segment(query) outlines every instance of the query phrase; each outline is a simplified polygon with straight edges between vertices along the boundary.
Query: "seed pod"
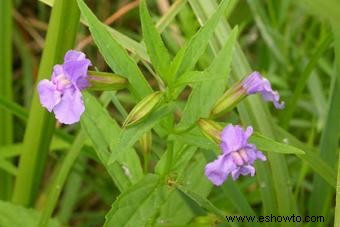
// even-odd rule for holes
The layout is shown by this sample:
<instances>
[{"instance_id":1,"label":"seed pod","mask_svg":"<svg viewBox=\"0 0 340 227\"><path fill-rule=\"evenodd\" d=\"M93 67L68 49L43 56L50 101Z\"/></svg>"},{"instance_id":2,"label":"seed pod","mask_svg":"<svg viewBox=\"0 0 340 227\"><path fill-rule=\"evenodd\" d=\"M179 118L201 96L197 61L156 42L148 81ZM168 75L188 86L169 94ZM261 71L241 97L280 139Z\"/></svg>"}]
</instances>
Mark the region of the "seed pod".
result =
<instances>
[{"instance_id":1,"label":"seed pod","mask_svg":"<svg viewBox=\"0 0 340 227\"><path fill-rule=\"evenodd\" d=\"M101 91L116 90L124 88L128 85L128 80L123 77L116 74L110 73L91 71L89 71L88 79L89 83L89 89L94 90Z\"/></svg>"},{"instance_id":2,"label":"seed pod","mask_svg":"<svg viewBox=\"0 0 340 227\"><path fill-rule=\"evenodd\" d=\"M135 124L148 115L161 100L163 96L163 92L157 91L147 96L136 105L131 111L125 120L122 127L126 127Z\"/></svg>"},{"instance_id":3,"label":"seed pod","mask_svg":"<svg viewBox=\"0 0 340 227\"><path fill-rule=\"evenodd\" d=\"M211 120L201 118L201 119L198 120L198 125L204 135L211 140L218 144L220 144L221 141L220 134L222 130L222 127L220 126L215 122Z\"/></svg>"}]
</instances>

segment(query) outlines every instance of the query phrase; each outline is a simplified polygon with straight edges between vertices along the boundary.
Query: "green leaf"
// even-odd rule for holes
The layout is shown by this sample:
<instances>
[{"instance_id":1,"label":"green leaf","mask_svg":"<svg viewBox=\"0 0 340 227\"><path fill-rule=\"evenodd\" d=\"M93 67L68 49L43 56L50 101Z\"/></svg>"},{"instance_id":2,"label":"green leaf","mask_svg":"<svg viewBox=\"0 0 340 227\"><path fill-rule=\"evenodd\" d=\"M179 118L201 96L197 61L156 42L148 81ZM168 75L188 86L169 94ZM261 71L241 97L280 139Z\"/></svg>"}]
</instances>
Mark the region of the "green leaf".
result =
<instances>
[{"instance_id":1,"label":"green leaf","mask_svg":"<svg viewBox=\"0 0 340 227\"><path fill-rule=\"evenodd\" d=\"M259 150L263 151L280 153L287 154L305 154L305 152L304 151L300 149L295 147L288 144L280 143L273 140L260 134L255 132L252 135L249 139L250 144L251 143L254 143Z\"/></svg>"},{"instance_id":2,"label":"green leaf","mask_svg":"<svg viewBox=\"0 0 340 227\"><path fill-rule=\"evenodd\" d=\"M174 87L180 87L185 86L191 84L193 84L194 87L196 83L205 82L207 82L211 80L212 79L212 75L205 71L189 71L185 73L177 80L176 81ZM216 78L216 79L220 80L225 78L224 76L220 76Z\"/></svg>"},{"instance_id":3,"label":"green leaf","mask_svg":"<svg viewBox=\"0 0 340 227\"><path fill-rule=\"evenodd\" d=\"M143 134L151 129L164 117L171 113L175 107L175 103L170 103L168 104L164 104L154 111L147 117L139 123L131 127L122 129L118 136L117 134L115 138L111 138L111 143L110 148L112 153L111 154L108 164L110 164L116 160L119 156L125 149L129 149L140 139Z\"/></svg>"},{"instance_id":4,"label":"green leaf","mask_svg":"<svg viewBox=\"0 0 340 227\"><path fill-rule=\"evenodd\" d=\"M118 43L112 36L104 24L100 22L82 0L77 0L82 15L86 20L89 26L90 31L94 40L105 60L110 67L114 72L127 78L131 86L129 88L136 98L140 99L152 92L152 90L139 69L136 63L128 54Z\"/></svg>"},{"instance_id":5,"label":"green leaf","mask_svg":"<svg viewBox=\"0 0 340 227\"><path fill-rule=\"evenodd\" d=\"M41 215L37 211L32 209L28 209L18 205L14 205L14 204L8 202L0 201L0 226L6 227L15 226L32 227L36 227L38 224L39 219ZM49 223L48 227L57 227L61 225L54 220L50 220Z\"/></svg>"},{"instance_id":6,"label":"green leaf","mask_svg":"<svg viewBox=\"0 0 340 227\"><path fill-rule=\"evenodd\" d=\"M193 68L202 54L203 54L206 49L211 36L212 36L217 25L219 21L226 9L229 4L229 0L223 0L220 5L216 11L206 23L189 41L177 54L171 64L170 73L173 77L172 80L175 80L179 76L185 72Z\"/></svg>"},{"instance_id":7,"label":"green leaf","mask_svg":"<svg viewBox=\"0 0 340 227\"><path fill-rule=\"evenodd\" d=\"M119 189L123 191L132 183L137 182L143 175L138 156L133 149L124 149L121 156L119 156L118 161L111 165L107 165L110 156L109 147L111 140L118 136L121 130L115 121L111 118L107 112L94 97L84 91L83 96L86 110L81 119L81 123L82 127L91 140L95 148L95 150L100 160L107 170L110 175L114 180Z\"/></svg>"},{"instance_id":8,"label":"green leaf","mask_svg":"<svg viewBox=\"0 0 340 227\"><path fill-rule=\"evenodd\" d=\"M28 112L22 107L14 102L11 102L1 97L0 98L0 108L4 108L5 109L9 112L10 112L19 118L25 121L27 121L28 116Z\"/></svg>"},{"instance_id":9,"label":"green leaf","mask_svg":"<svg viewBox=\"0 0 340 227\"><path fill-rule=\"evenodd\" d=\"M160 185L160 178L156 175L152 175L150 174L145 176L142 180L121 194L118 198L113 204L111 209L106 216L106 221L104 225L108 227L115 226L123 226L127 227L146 226L152 217L157 213L159 208L163 203L169 193L169 189L164 185Z\"/></svg>"},{"instance_id":10,"label":"green leaf","mask_svg":"<svg viewBox=\"0 0 340 227\"><path fill-rule=\"evenodd\" d=\"M238 30L236 27L230 34L224 46L215 58L211 64L206 71L210 78L208 81L195 85L192 91L185 107L181 121L178 127L188 127L196 122L200 118L208 118L210 114L211 109L217 100L223 93L226 87L229 74L233 51L236 40ZM225 78L220 79L221 75Z\"/></svg>"},{"instance_id":11,"label":"green leaf","mask_svg":"<svg viewBox=\"0 0 340 227\"><path fill-rule=\"evenodd\" d=\"M287 140L289 144L291 144L305 151L305 155L298 155L298 157L307 162L308 165L327 182L330 186L335 187L336 183L336 176L333 169L322 159L320 157L317 150L311 148L305 145L292 135L283 129L277 126L275 128L275 134L279 139L283 140Z\"/></svg>"},{"instance_id":12,"label":"green leaf","mask_svg":"<svg viewBox=\"0 0 340 227\"><path fill-rule=\"evenodd\" d=\"M18 171L17 167L10 161L5 159L0 159L0 169L1 169L12 175L16 176Z\"/></svg>"},{"instance_id":13,"label":"green leaf","mask_svg":"<svg viewBox=\"0 0 340 227\"><path fill-rule=\"evenodd\" d=\"M204 198L208 196L212 188L212 184L207 179L202 170L206 164L206 160L202 152L197 152L193 155L193 151L197 150L197 148L193 147L186 149L180 149L185 143L175 141L171 165L170 168L169 178L173 181L181 185L185 185L185 187ZM157 220L157 223L164 221L170 226L186 226L193 218L197 216L197 209L200 210L195 203L190 201L186 198L176 189L169 197L166 203L162 207L161 212ZM187 160L188 156L191 156L191 159ZM191 154L181 154L187 152ZM169 155L165 154L163 155L167 156Z\"/></svg>"},{"instance_id":14,"label":"green leaf","mask_svg":"<svg viewBox=\"0 0 340 227\"><path fill-rule=\"evenodd\" d=\"M185 143L174 140L173 152L171 153L172 157L169 157L169 152L170 146L166 147L169 149L165 152L164 152L160 159L155 167L155 173L156 173L162 176L166 175L168 172L172 171L177 173L181 173L185 168L192 157L195 153L197 149L197 147L191 146L189 146ZM171 159L171 165L167 167L167 159ZM166 168L169 167L168 169Z\"/></svg>"},{"instance_id":15,"label":"green leaf","mask_svg":"<svg viewBox=\"0 0 340 227\"><path fill-rule=\"evenodd\" d=\"M180 185L176 185L176 188L181 192L192 200L194 201L201 207L212 213L216 214L221 220L224 220L225 218L225 213L217 208L206 198L201 196L193 191L185 187Z\"/></svg>"},{"instance_id":16,"label":"green leaf","mask_svg":"<svg viewBox=\"0 0 340 227\"><path fill-rule=\"evenodd\" d=\"M142 0L140 7L140 14L143 33L144 41L151 61L156 71L159 75L164 81L168 82L169 76L170 56L167 49L164 44L161 37L153 23L150 15L147 8L145 0Z\"/></svg>"},{"instance_id":17,"label":"green leaf","mask_svg":"<svg viewBox=\"0 0 340 227\"><path fill-rule=\"evenodd\" d=\"M0 97L4 98L5 100L10 102L13 98L13 89L12 66L12 38L14 38L13 33L13 18L11 13L12 11L13 5L12 1L6 1L1 4L0 9L0 25L2 32L0 39L0 93ZM5 109L0 109L0 146L9 144L13 142L14 131L13 122L13 115ZM11 176L8 173L4 172L0 169L0 185L2 185L0 188L0 198L5 200L10 199L12 190L13 180Z\"/></svg>"},{"instance_id":18,"label":"green leaf","mask_svg":"<svg viewBox=\"0 0 340 227\"><path fill-rule=\"evenodd\" d=\"M220 149L219 148L216 143L213 142L201 133L200 129L196 126L190 130L183 133L177 134L170 134L169 137L170 140L179 141L180 141L189 145L197 146L198 147L209 150L213 150L217 151Z\"/></svg>"},{"instance_id":19,"label":"green leaf","mask_svg":"<svg viewBox=\"0 0 340 227\"><path fill-rule=\"evenodd\" d=\"M340 113L339 103L340 103L340 30L340 25L334 16L332 27L334 38L335 59L336 69L335 73L333 74L332 83L328 106L328 109L325 127L322 133L320 143L320 158L323 160L334 170L337 166L337 157L339 154L340 125L339 117ZM310 197L310 203L309 212L313 215L323 215L328 219L333 201L334 188L327 184L323 179L316 175L313 182L313 191Z\"/></svg>"}]
</instances>

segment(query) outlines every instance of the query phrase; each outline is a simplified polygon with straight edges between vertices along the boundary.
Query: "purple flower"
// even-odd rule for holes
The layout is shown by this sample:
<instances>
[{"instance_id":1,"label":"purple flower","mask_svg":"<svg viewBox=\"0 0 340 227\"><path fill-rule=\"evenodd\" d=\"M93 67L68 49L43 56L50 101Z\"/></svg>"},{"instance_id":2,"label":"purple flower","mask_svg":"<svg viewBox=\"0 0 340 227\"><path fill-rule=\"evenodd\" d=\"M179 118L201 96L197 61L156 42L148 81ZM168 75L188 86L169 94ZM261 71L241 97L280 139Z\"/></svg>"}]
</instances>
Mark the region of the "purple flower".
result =
<instances>
[{"instance_id":1,"label":"purple flower","mask_svg":"<svg viewBox=\"0 0 340 227\"><path fill-rule=\"evenodd\" d=\"M255 71L243 80L242 85L246 90L247 94L250 94L261 93L262 97L267 101L270 101L274 103L274 105L277 109L281 109L284 108L284 102L279 102L280 97L277 91L273 91L271 87L271 85L269 81L263 77L262 77L260 73Z\"/></svg>"},{"instance_id":2,"label":"purple flower","mask_svg":"<svg viewBox=\"0 0 340 227\"><path fill-rule=\"evenodd\" d=\"M224 128L221 134L221 142L220 146L222 150L222 154L218 156L216 160L212 162L207 164L205 170L205 174L212 183L216 185L221 185L227 178L229 174L232 176L233 180L235 180L241 175L246 175L250 174L251 176L255 176L255 169L253 165L255 160L259 159L265 162L266 158L263 153L257 150L255 144L248 144L248 139L251 135L253 131L252 127L248 127L245 131L238 125L234 126L230 124Z\"/></svg>"},{"instance_id":3,"label":"purple flower","mask_svg":"<svg viewBox=\"0 0 340 227\"><path fill-rule=\"evenodd\" d=\"M63 65L54 65L51 81L46 79L40 81L38 85L38 91L41 103L49 112L53 111L59 122L66 124L72 124L79 121L81 116L85 109L82 98L81 90L82 90L88 86L87 74L88 68L91 64L90 60L86 58L85 54L78 51L70 50L65 55Z\"/></svg>"}]
</instances>

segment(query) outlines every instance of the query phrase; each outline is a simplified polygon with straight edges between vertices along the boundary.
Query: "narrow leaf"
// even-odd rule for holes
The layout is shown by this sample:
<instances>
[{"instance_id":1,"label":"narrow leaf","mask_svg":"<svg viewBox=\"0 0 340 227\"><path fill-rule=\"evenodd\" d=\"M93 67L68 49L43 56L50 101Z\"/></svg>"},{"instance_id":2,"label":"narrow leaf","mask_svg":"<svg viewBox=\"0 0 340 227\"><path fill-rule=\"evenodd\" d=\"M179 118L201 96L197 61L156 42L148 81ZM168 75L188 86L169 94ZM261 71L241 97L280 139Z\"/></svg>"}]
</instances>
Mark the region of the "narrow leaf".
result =
<instances>
[{"instance_id":1,"label":"narrow leaf","mask_svg":"<svg viewBox=\"0 0 340 227\"><path fill-rule=\"evenodd\" d=\"M150 15L147 8L145 0L142 0L140 7L140 14L143 33L144 41L151 61L156 71L162 79L167 82L169 76L170 56L167 49L164 44L161 37L153 23Z\"/></svg>"},{"instance_id":2,"label":"narrow leaf","mask_svg":"<svg viewBox=\"0 0 340 227\"><path fill-rule=\"evenodd\" d=\"M220 5L216 11L206 23L189 41L177 54L171 64L170 74L173 76L173 80L178 76L189 70L194 67L197 62L199 58L205 51L209 42L211 36L212 36L217 25L224 12L229 4L229 0L223 0Z\"/></svg>"},{"instance_id":3,"label":"narrow leaf","mask_svg":"<svg viewBox=\"0 0 340 227\"><path fill-rule=\"evenodd\" d=\"M196 122L200 118L208 118L212 107L220 96L222 96L227 84L227 80L229 75L232 58L233 49L236 41L237 33L238 29L236 27L230 34L224 46L218 54L207 70L210 80L195 85L191 93L188 101L185 107L181 121L178 127L188 127ZM221 77L222 75L223 79L217 79Z\"/></svg>"},{"instance_id":4,"label":"narrow leaf","mask_svg":"<svg viewBox=\"0 0 340 227\"><path fill-rule=\"evenodd\" d=\"M129 88L136 98L140 99L152 92L152 90L139 69L137 65L134 61L123 48L118 43L112 36L104 24L100 22L82 0L77 0L82 15L86 20L89 26L89 28L94 40L105 60L114 72L127 78L131 86Z\"/></svg>"},{"instance_id":5,"label":"narrow leaf","mask_svg":"<svg viewBox=\"0 0 340 227\"><path fill-rule=\"evenodd\" d=\"M84 101L86 110L81 120L82 127L89 137L94 145L97 154L100 160L106 168L108 172L113 179L120 190L123 191L132 183L137 182L142 176L142 169L140 165L140 161L137 155L133 149L126 149L123 155L119 157L119 162L116 162L111 165L107 165L110 156L109 147L110 141L120 134L120 129L116 122L112 119L106 111L94 97L87 93L84 93Z\"/></svg>"},{"instance_id":6,"label":"narrow leaf","mask_svg":"<svg viewBox=\"0 0 340 227\"><path fill-rule=\"evenodd\" d=\"M213 205L207 198L203 197L196 193L192 191L187 188L180 185L176 185L176 188L185 195L194 201L200 206L209 211L215 214L222 220L226 219L225 218L225 213Z\"/></svg>"},{"instance_id":7,"label":"narrow leaf","mask_svg":"<svg viewBox=\"0 0 340 227\"><path fill-rule=\"evenodd\" d=\"M249 141L252 143L256 144L257 149L264 151L280 153L289 154L304 154L306 153L302 150L293 146L286 144L277 142L271 139L260 134L255 132L250 138Z\"/></svg>"}]
</instances>

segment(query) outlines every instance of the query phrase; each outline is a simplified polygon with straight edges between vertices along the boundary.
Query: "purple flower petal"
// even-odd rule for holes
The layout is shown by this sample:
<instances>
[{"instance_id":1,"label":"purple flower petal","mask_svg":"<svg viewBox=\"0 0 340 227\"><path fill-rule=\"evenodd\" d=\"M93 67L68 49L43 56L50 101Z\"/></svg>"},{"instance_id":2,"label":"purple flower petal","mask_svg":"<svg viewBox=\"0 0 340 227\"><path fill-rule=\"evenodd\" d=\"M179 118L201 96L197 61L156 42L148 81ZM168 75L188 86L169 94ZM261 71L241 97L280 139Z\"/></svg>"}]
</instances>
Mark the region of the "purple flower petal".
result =
<instances>
[{"instance_id":1,"label":"purple flower petal","mask_svg":"<svg viewBox=\"0 0 340 227\"><path fill-rule=\"evenodd\" d=\"M45 107L50 113L54 107L60 102L61 98L61 92L59 92L54 84L48 80L45 79L45 80L40 81L38 85L38 90L40 101L43 107Z\"/></svg>"},{"instance_id":2,"label":"purple flower petal","mask_svg":"<svg viewBox=\"0 0 340 227\"><path fill-rule=\"evenodd\" d=\"M52 78L52 82L56 85L57 90L62 91L68 88L72 87L72 83L68 78L67 74L64 70L62 65L55 65L53 68Z\"/></svg>"},{"instance_id":3,"label":"purple flower petal","mask_svg":"<svg viewBox=\"0 0 340 227\"><path fill-rule=\"evenodd\" d=\"M230 153L230 152L238 150L243 147L247 144L248 134L245 134L242 128L238 125L234 126L230 124L224 128L221 134L222 145L221 146L223 153Z\"/></svg>"},{"instance_id":4,"label":"purple flower petal","mask_svg":"<svg viewBox=\"0 0 340 227\"><path fill-rule=\"evenodd\" d=\"M284 102L280 102L280 97L277 91L273 91L270 82L266 79L262 77L260 73L255 71L245 78L242 83L244 88L246 89L247 94L250 94L261 93L262 97L267 101L271 101L277 109L281 109L284 108Z\"/></svg>"},{"instance_id":5,"label":"purple flower petal","mask_svg":"<svg viewBox=\"0 0 340 227\"><path fill-rule=\"evenodd\" d=\"M86 59L86 58L85 54L79 51L74 50L71 50L67 51L67 52L64 57L64 62L73 61L78 61Z\"/></svg>"},{"instance_id":6,"label":"purple flower petal","mask_svg":"<svg viewBox=\"0 0 340 227\"><path fill-rule=\"evenodd\" d=\"M76 122L80 121L80 118L85 109L82 98L82 95L80 91L76 89L73 92L69 89L64 92L64 93L59 104L55 106L53 110L54 110L55 115L59 122L66 124L72 124Z\"/></svg>"},{"instance_id":7,"label":"purple flower petal","mask_svg":"<svg viewBox=\"0 0 340 227\"><path fill-rule=\"evenodd\" d=\"M66 62L63 64L63 68L66 73L67 78L77 87L80 89L86 88L85 87L89 84L83 81L85 81L86 80L88 69L91 63L90 62L88 59L83 59L85 60L75 61L70 61Z\"/></svg>"},{"instance_id":8,"label":"purple flower petal","mask_svg":"<svg viewBox=\"0 0 340 227\"><path fill-rule=\"evenodd\" d=\"M246 166L242 166L232 171L231 174L234 181L237 180L240 175L244 175L242 176L249 175L254 176L255 174L255 168L251 165L244 165Z\"/></svg>"},{"instance_id":9,"label":"purple flower petal","mask_svg":"<svg viewBox=\"0 0 340 227\"><path fill-rule=\"evenodd\" d=\"M259 160L266 161L267 160L266 156L260 151L256 151L256 159L261 159Z\"/></svg>"},{"instance_id":10,"label":"purple flower petal","mask_svg":"<svg viewBox=\"0 0 340 227\"><path fill-rule=\"evenodd\" d=\"M236 167L232 159L232 158L227 155L220 155L216 160L212 162L207 164L205 170L205 174L208 178L213 184L218 186L222 184L226 179L231 170Z\"/></svg>"}]
</instances>

